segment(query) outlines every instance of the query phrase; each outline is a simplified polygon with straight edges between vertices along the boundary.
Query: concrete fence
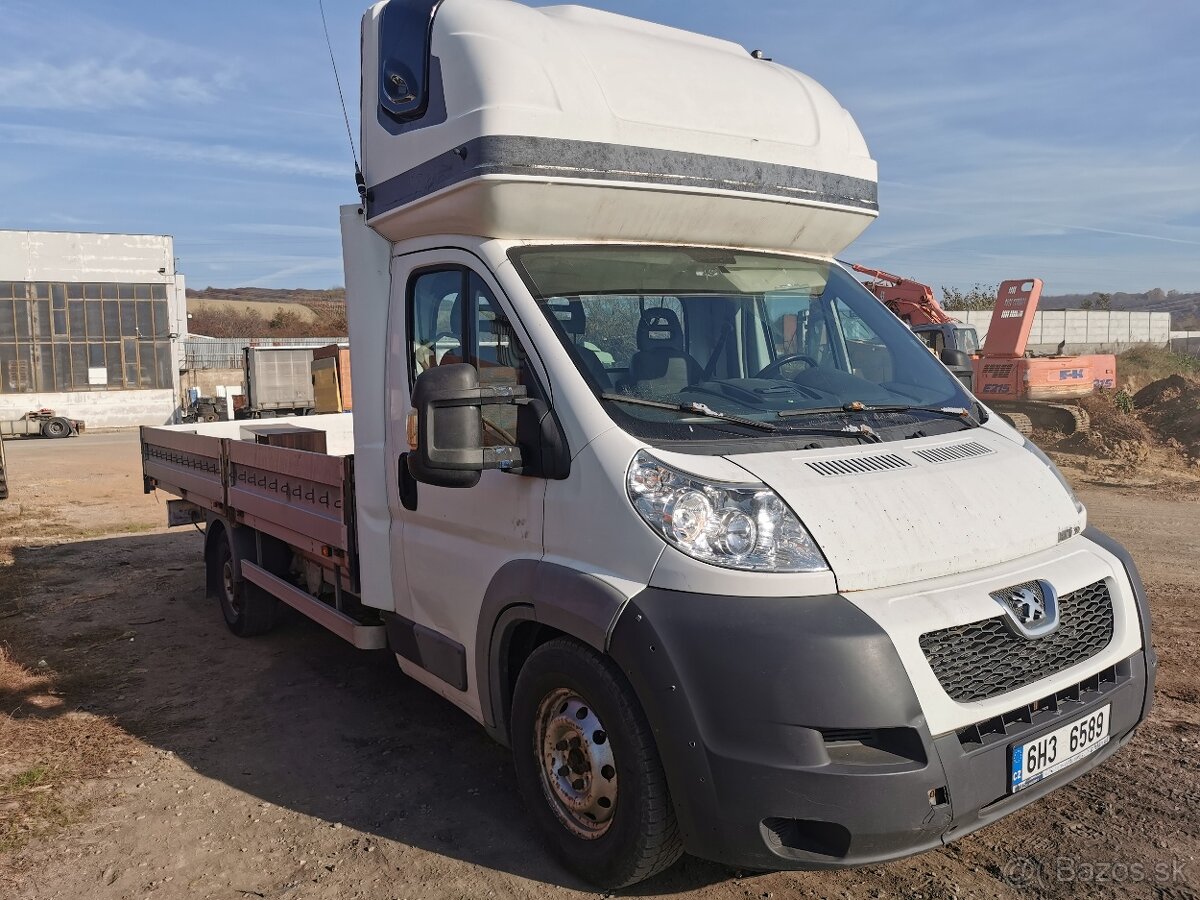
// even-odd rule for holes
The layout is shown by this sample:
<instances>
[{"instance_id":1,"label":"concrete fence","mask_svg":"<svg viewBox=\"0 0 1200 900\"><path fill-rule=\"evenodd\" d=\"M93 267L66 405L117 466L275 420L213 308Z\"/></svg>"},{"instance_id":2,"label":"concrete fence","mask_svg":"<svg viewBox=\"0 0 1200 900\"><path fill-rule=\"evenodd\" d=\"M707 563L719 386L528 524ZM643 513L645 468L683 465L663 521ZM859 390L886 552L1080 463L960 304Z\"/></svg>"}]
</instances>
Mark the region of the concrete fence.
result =
<instances>
[{"instance_id":1,"label":"concrete fence","mask_svg":"<svg viewBox=\"0 0 1200 900\"><path fill-rule=\"evenodd\" d=\"M1035 314L1028 347L1035 352L1053 352L1061 341L1065 341L1067 352L1080 353L1120 352L1133 346L1144 345L1167 347L1173 337L1170 326L1171 314L1164 312L1073 310L1039 310ZM962 312L948 311L953 316L976 327L982 342L992 319L992 310Z\"/></svg>"},{"instance_id":2,"label":"concrete fence","mask_svg":"<svg viewBox=\"0 0 1200 900\"><path fill-rule=\"evenodd\" d=\"M1170 348L1177 353L1183 353L1195 356L1200 356L1200 331L1174 331L1170 331Z\"/></svg>"}]
</instances>

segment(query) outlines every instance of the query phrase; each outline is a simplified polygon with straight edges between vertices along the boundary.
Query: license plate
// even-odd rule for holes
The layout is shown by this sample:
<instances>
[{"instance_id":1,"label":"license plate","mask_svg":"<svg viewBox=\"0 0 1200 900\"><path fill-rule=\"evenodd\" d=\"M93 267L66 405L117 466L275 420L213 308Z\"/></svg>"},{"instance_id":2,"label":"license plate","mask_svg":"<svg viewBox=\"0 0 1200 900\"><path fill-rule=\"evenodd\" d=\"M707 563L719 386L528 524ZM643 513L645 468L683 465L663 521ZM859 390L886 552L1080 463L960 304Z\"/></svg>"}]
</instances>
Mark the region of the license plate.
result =
<instances>
[{"instance_id":1,"label":"license plate","mask_svg":"<svg viewBox=\"0 0 1200 900\"><path fill-rule=\"evenodd\" d=\"M1010 789L1015 792L1027 787L1083 759L1108 742L1109 730L1110 704L1100 708L1053 731L1012 747Z\"/></svg>"}]
</instances>

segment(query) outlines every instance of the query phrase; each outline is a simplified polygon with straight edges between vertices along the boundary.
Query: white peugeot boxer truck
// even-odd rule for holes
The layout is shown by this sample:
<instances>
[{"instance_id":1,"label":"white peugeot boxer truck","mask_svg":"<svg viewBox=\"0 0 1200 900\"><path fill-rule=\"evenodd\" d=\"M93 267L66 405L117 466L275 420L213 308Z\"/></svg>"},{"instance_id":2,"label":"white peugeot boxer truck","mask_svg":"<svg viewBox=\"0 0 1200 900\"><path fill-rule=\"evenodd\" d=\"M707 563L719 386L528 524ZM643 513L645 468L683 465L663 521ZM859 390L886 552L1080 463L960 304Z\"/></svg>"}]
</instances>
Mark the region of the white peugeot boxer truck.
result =
<instances>
[{"instance_id":1,"label":"white peugeot boxer truck","mask_svg":"<svg viewBox=\"0 0 1200 900\"><path fill-rule=\"evenodd\" d=\"M575 6L529 8L507 0L389 0L368 10L362 26L362 202L341 211L355 398L354 415L144 429L145 486L173 492L172 522L204 521L209 589L237 635L267 632L286 603L363 649L391 649L405 673L450 700L511 748L525 804L564 863L598 886L628 885L669 867L683 852L753 870L874 864L945 844L1039 798L1111 757L1149 712L1155 667L1146 597L1129 555L1095 528L1053 463L970 394L941 361L834 259L877 216L876 167L851 116L812 79L728 42Z\"/></svg>"}]
</instances>

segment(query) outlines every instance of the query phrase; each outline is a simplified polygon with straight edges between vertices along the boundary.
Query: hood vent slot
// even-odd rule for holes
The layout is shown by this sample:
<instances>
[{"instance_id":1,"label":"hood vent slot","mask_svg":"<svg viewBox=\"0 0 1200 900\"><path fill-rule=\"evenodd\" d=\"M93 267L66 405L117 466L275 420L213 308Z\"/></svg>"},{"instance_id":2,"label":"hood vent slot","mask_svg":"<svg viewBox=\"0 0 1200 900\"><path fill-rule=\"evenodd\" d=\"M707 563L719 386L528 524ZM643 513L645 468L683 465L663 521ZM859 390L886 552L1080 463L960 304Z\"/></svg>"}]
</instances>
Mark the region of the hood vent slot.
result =
<instances>
[{"instance_id":1,"label":"hood vent slot","mask_svg":"<svg viewBox=\"0 0 1200 900\"><path fill-rule=\"evenodd\" d=\"M944 463L991 454L993 450L977 442L966 442L966 443L936 447L913 451L917 456L930 463Z\"/></svg>"},{"instance_id":2,"label":"hood vent slot","mask_svg":"<svg viewBox=\"0 0 1200 900\"><path fill-rule=\"evenodd\" d=\"M823 476L840 476L855 475L894 469L910 468L912 464L903 458L893 454L874 455L876 456L856 457L807 462L809 468Z\"/></svg>"}]
</instances>

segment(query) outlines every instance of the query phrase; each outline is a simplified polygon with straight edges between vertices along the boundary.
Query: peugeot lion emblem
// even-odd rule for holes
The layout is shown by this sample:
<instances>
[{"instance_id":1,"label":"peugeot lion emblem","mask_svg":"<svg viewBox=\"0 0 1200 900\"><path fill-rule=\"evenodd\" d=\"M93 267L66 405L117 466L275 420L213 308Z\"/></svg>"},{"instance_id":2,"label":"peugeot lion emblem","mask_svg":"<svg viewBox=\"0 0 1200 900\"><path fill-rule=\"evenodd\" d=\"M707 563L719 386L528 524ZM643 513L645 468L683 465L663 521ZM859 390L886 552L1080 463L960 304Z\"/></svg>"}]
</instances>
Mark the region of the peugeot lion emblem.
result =
<instances>
[{"instance_id":1,"label":"peugeot lion emblem","mask_svg":"<svg viewBox=\"0 0 1200 900\"><path fill-rule=\"evenodd\" d=\"M1045 606L1042 600L1031 589L1022 587L1015 590L1011 596L1014 609L1024 625L1033 625L1045 617Z\"/></svg>"},{"instance_id":2,"label":"peugeot lion emblem","mask_svg":"<svg viewBox=\"0 0 1200 900\"><path fill-rule=\"evenodd\" d=\"M1048 581L1038 580L991 592L992 597L1000 605L1006 614L1004 622L1013 633L1028 638L1039 638L1052 632L1059 626L1059 614L1056 591Z\"/></svg>"}]
</instances>

